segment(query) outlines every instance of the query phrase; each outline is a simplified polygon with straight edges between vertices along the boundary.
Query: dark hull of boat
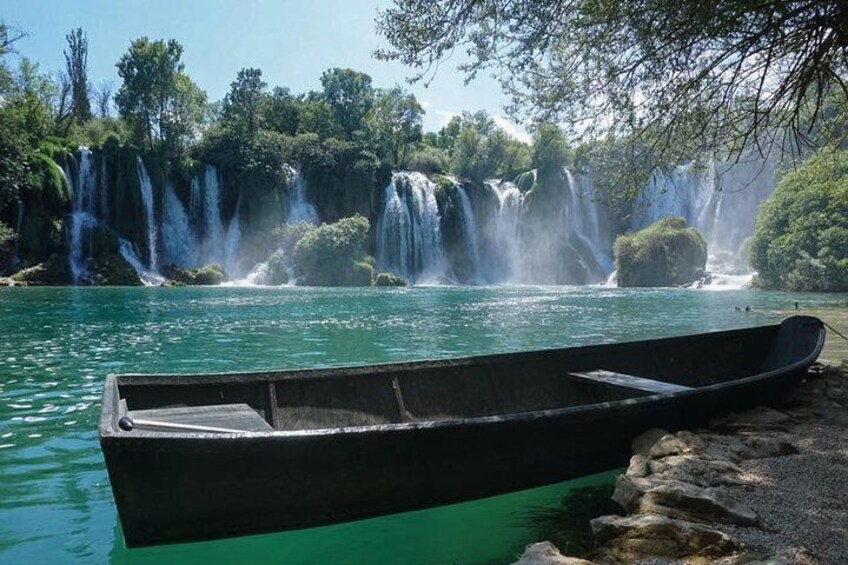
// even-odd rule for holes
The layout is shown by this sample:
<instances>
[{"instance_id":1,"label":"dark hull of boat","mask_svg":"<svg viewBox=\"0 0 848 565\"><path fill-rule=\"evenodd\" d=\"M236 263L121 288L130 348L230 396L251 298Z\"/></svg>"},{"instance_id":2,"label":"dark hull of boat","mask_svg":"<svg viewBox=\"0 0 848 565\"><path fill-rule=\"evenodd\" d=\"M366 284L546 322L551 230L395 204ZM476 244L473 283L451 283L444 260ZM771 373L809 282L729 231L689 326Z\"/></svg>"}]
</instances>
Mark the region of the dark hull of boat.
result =
<instances>
[{"instance_id":1,"label":"dark hull of boat","mask_svg":"<svg viewBox=\"0 0 848 565\"><path fill-rule=\"evenodd\" d=\"M291 432L240 434L136 434L115 428L119 384L113 376L107 381L101 425L101 442L126 541L129 547L303 528L441 505L554 483L626 465L633 436L652 427L677 429L698 425L726 412L772 402L801 379L820 351L825 337L820 321L809 318L792 318L778 326L646 342L495 356L465 360L431 362L430 366L449 367L510 362L548 362L580 369L613 362L648 344L659 352L664 344L704 349L704 340L717 345L738 343L733 352L715 350L715 355L743 355L746 343L761 349L765 371L681 393L652 395L568 408L468 419ZM207 378L256 379L258 375L234 375ZM372 369L388 373L392 365ZM425 364L405 364L404 369Z\"/></svg>"}]
</instances>

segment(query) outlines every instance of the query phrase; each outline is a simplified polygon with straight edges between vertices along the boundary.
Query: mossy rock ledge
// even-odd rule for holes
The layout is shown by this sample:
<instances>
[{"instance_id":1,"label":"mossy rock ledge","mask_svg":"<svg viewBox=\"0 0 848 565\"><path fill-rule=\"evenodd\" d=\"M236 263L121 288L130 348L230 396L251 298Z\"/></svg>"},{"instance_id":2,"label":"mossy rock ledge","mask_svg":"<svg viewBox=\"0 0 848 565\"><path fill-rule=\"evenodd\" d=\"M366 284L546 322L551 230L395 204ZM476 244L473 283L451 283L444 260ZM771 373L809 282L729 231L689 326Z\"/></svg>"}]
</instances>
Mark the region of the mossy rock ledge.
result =
<instances>
[{"instance_id":1,"label":"mossy rock ledge","mask_svg":"<svg viewBox=\"0 0 848 565\"><path fill-rule=\"evenodd\" d=\"M169 286L178 286L182 285L191 286L209 286L218 285L226 280L226 276L222 268L216 264L212 264L200 268L188 269L173 264L164 271L165 276L172 282Z\"/></svg>"},{"instance_id":2,"label":"mossy rock ledge","mask_svg":"<svg viewBox=\"0 0 848 565\"><path fill-rule=\"evenodd\" d=\"M385 287L401 287L408 286L408 282L403 278L393 273L385 272L387 273L379 273L374 280L374 286Z\"/></svg>"},{"instance_id":3,"label":"mossy rock ledge","mask_svg":"<svg viewBox=\"0 0 848 565\"><path fill-rule=\"evenodd\" d=\"M620 236L615 241L614 250L618 287L660 287L677 286L690 284L704 276L707 257L707 245L701 233L696 228L688 227L685 218L669 217L661 220L638 232Z\"/></svg>"}]
</instances>

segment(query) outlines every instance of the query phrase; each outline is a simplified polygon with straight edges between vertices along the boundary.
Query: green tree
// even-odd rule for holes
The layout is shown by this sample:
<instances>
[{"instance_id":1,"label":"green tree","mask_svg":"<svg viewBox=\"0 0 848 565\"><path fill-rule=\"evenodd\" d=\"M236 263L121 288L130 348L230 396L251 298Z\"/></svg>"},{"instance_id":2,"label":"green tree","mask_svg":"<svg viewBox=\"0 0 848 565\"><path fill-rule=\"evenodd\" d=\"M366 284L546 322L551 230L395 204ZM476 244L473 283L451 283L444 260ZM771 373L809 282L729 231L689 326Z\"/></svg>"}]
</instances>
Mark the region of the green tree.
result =
<instances>
[{"instance_id":1,"label":"green tree","mask_svg":"<svg viewBox=\"0 0 848 565\"><path fill-rule=\"evenodd\" d=\"M199 130L205 110L206 96L183 72L184 66L181 60L183 48L176 40L153 40L143 37L133 41L127 53L123 55L117 63L118 73L123 82L115 96L115 101L120 115L132 125L137 141L145 141L152 146L155 140L159 138L167 147L182 148Z\"/></svg>"},{"instance_id":2,"label":"green tree","mask_svg":"<svg viewBox=\"0 0 848 565\"><path fill-rule=\"evenodd\" d=\"M740 152L755 142L761 146L783 141L787 130L803 143L803 108L811 104L814 123L823 99L833 93L848 100L845 80L848 70L848 4L842 0L788 2L784 0L675 2L663 0L624 2L617 0L541 0L537 2L458 0L396 0L395 6L378 14L378 30L394 48L377 52L378 57L402 62L413 69L411 79L429 81L441 63L460 50L471 56L458 67L471 79L480 71L494 71L512 98L511 112L530 115L538 121L563 122L573 126L568 133L597 137L649 134L648 139L660 162L675 162L680 154L706 148Z\"/></svg>"},{"instance_id":3,"label":"green tree","mask_svg":"<svg viewBox=\"0 0 848 565\"><path fill-rule=\"evenodd\" d=\"M288 88L280 87L275 87L269 96L264 97L261 109L261 121L266 128L287 135L294 135L298 133L300 125L303 104L296 96L292 95Z\"/></svg>"},{"instance_id":4,"label":"green tree","mask_svg":"<svg viewBox=\"0 0 848 565\"><path fill-rule=\"evenodd\" d=\"M363 121L374 102L374 91L371 77L367 74L349 69L333 68L324 72L321 77L324 95L334 112L342 128L346 139L352 140L355 132L362 129Z\"/></svg>"},{"instance_id":5,"label":"green tree","mask_svg":"<svg viewBox=\"0 0 848 565\"><path fill-rule=\"evenodd\" d=\"M90 91L87 71L88 39L81 28L77 28L65 36L69 47L64 52L66 64L66 71L69 82L70 92L70 104L68 120L69 125L75 122L81 124L91 119L92 115L90 99Z\"/></svg>"},{"instance_id":6,"label":"green tree","mask_svg":"<svg viewBox=\"0 0 848 565\"><path fill-rule=\"evenodd\" d=\"M751 264L758 272L757 280L760 285L769 288L802 291L848 292L848 197L848 150L823 149L797 169L787 174L778 185L771 198L762 205L750 249Z\"/></svg>"},{"instance_id":7,"label":"green tree","mask_svg":"<svg viewBox=\"0 0 848 565\"><path fill-rule=\"evenodd\" d=\"M548 123L538 125L533 141L533 147L532 164L542 176L547 176L558 174L566 164L567 145L561 129L556 125Z\"/></svg>"},{"instance_id":8,"label":"green tree","mask_svg":"<svg viewBox=\"0 0 848 565\"><path fill-rule=\"evenodd\" d=\"M380 92L366 120L369 140L376 145L383 160L393 167L399 168L405 166L410 148L422 138L422 119L424 111L414 95L406 92L398 86Z\"/></svg>"},{"instance_id":9,"label":"green tree","mask_svg":"<svg viewBox=\"0 0 848 565\"><path fill-rule=\"evenodd\" d=\"M262 71L255 68L244 68L239 71L235 81L231 83L230 91L224 98L221 117L224 124L239 134L252 138L262 125L262 115L260 111L264 100L267 84L262 79Z\"/></svg>"}]
</instances>

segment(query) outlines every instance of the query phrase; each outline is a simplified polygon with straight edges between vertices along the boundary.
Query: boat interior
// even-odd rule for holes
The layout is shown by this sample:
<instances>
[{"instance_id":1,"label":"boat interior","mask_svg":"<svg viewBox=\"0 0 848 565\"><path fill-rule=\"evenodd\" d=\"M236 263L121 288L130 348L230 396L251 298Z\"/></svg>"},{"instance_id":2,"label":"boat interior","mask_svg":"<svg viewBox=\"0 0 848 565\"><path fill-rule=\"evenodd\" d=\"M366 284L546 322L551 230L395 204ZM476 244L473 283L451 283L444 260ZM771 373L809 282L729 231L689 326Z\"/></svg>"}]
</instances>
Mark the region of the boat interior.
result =
<instances>
[{"instance_id":1,"label":"boat interior","mask_svg":"<svg viewBox=\"0 0 848 565\"><path fill-rule=\"evenodd\" d=\"M216 375L127 375L115 377L114 398L119 414L132 420L132 429L163 432L207 432L216 433L307 430L463 419L532 412L638 398L658 394L672 394L759 374L780 366L795 348L803 352L808 345L791 343L779 335L781 326L765 327L652 341L500 355L464 359L337 369Z\"/></svg>"}]
</instances>

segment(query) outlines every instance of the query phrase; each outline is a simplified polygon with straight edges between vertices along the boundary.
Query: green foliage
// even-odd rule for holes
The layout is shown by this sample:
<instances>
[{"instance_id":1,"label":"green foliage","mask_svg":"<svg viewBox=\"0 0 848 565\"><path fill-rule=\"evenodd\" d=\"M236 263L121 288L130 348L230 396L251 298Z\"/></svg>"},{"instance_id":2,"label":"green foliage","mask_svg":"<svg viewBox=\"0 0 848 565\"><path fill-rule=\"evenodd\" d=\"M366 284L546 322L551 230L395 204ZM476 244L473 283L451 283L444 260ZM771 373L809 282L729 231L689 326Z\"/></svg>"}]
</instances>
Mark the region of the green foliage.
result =
<instances>
[{"instance_id":1,"label":"green foliage","mask_svg":"<svg viewBox=\"0 0 848 565\"><path fill-rule=\"evenodd\" d=\"M167 268L164 273L169 279L188 286L207 286L218 285L226 280L226 276L222 268L217 263L203 267L194 269L187 269L174 265Z\"/></svg>"},{"instance_id":2,"label":"green foliage","mask_svg":"<svg viewBox=\"0 0 848 565\"><path fill-rule=\"evenodd\" d=\"M67 77L69 82L70 106L68 110L68 117L71 123L84 123L92 118L91 104L89 97L90 86L88 81L87 70L88 40L81 28L76 28L66 35L66 40L68 44L68 50L64 51Z\"/></svg>"},{"instance_id":3,"label":"green foliage","mask_svg":"<svg viewBox=\"0 0 848 565\"><path fill-rule=\"evenodd\" d=\"M436 147L428 145L423 145L412 152L408 160L408 167L410 170L422 172L426 174L438 174L446 172L448 167L448 157L445 151Z\"/></svg>"},{"instance_id":4,"label":"green foliage","mask_svg":"<svg viewBox=\"0 0 848 565\"><path fill-rule=\"evenodd\" d=\"M560 128L553 124L543 123L537 127L533 142L532 164L541 176L546 177L559 174L566 164L567 145L562 132Z\"/></svg>"},{"instance_id":5,"label":"green foliage","mask_svg":"<svg viewBox=\"0 0 848 565\"><path fill-rule=\"evenodd\" d=\"M136 141L152 146L155 139L161 140L168 150L178 155L197 134L208 111L205 93L196 86L183 71L184 66L181 60L183 48L176 40L153 40L143 37L133 41L128 52L121 57L116 66L123 82L115 97L120 115L130 123L133 129Z\"/></svg>"},{"instance_id":6,"label":"green foliage","mask_svg":"<svg viewBox=\"0 0 848 565\"><path fill-rule=\"evenodd\" d=\"M493 119L483 111L472 114L467 112L452 118L437 134L429 136L426 141L427 146L445 151L450 156L450 171L463 178L478 182L497 177L509 178L530 167L530 152L527 145L510 137L507 133L496 125Z\"/></svg>"},{"instance_id":7,"label":"green foliage","mask_svg":"<svg viewBox=\"0 0 848 565\"><path fill-rule=\"evenodd\" d=\"M751 265L758 271L758 284L767 288L809 291L848 292L848 150L825 149L817 153L797 169L787 174L780 183L772 196L761 208L750 250Z\"/></svg>"},{"instance_id":8,"label":"green foliage","mask_svg":"<svg viewBox=\"0 0 848 565\"><path fill-rule=\"evenodd\" d=\"M302 224L293 231L284 230L284 236L291 239L297 237L293 247L292 259L298 278L298 284L310 286L366 286L371 284L373 276L373 267L366 258L365 246L370 225L366 217L352 216L331 224L323 224L317 227Z\"/></svg>"},{"instance_id":9,"label":"green foliage","mask_svg":"<svg viewBox=\"0 0 848 565\"><path fill-rule=\"evenodd\" d=\"M236 80L231 83L231 89L224 99L221 114L222 125L235 131L238 135L248 138L252 138L263 123L260 111L264 98L264 92L267 85L262 79L262 71L254 68L244 68L239 71Z\"/></svg>"},{"instance_id":10,"label":"green foliage","mask_svg":"<svg viewBox=\"0 0 848 565\"><path fill-rule=\"evenodd\" d=\"M347 140L352 140L354 133L362 128L364 119L374 103L374 92L369 75L350 69L333 68L324 72L321 77L321 82L325 98L334 112L340 124Z\"/></svg>"},{"instance_id":11,"label":"green foliage","mask_svg":"<svg viewBox=\"0 0 848 565\"><path fill-rule=\"evenodd\" d=\"M775 141L778 147L790 147L784 133L790 132L795 143L809 142L810 125L822 118L823 101L831 94L848 101L843 81L848 71L848 34L844 33L846 17L845 0L823 0L801 3L782 0L706 2L622 2L590 0L540 0L533 2L481 2L477 0L397 0L377 17L377 28L393 49L377 51L377 58L398 61L412 69L410 80L429 83L437 69L455 53L466 53L458 67L469 80L484 71L493 73L512 97L511 112L535 119L567 124L570 135L592 139L648 133L660 163L676 162L681 146L738 153L753 141L759 149Z\"/></svg>"},{"instance_id":12,"label":"green foliage","mask_svg":"<svg viewBox=\"0 0 848 565\"><path fill-rule=\"evenodd\" d=\"M619 236L614 243L614 251L618 285L624 287L673 286L688 284L703 276L707 257L707 247L704 238L695 228L687 227L685 218L669 217L661 220L642 230L632 234Z\"/></svg>"},{"instance_id":13,"label":"green foliage","mask_svg":"<svg viewBox=\"0 0 848 565\"><path fill-rule=\"evenodd\" d=\"M424 111L414 95L405 92L399 87L389 89L379 92L373 106L367 116L366 123L368 137L376 146L383 161L394 168L403 168L407 162L409 148L421 139L422 133L422 118Z\"/></svg>"}]
</instances>

